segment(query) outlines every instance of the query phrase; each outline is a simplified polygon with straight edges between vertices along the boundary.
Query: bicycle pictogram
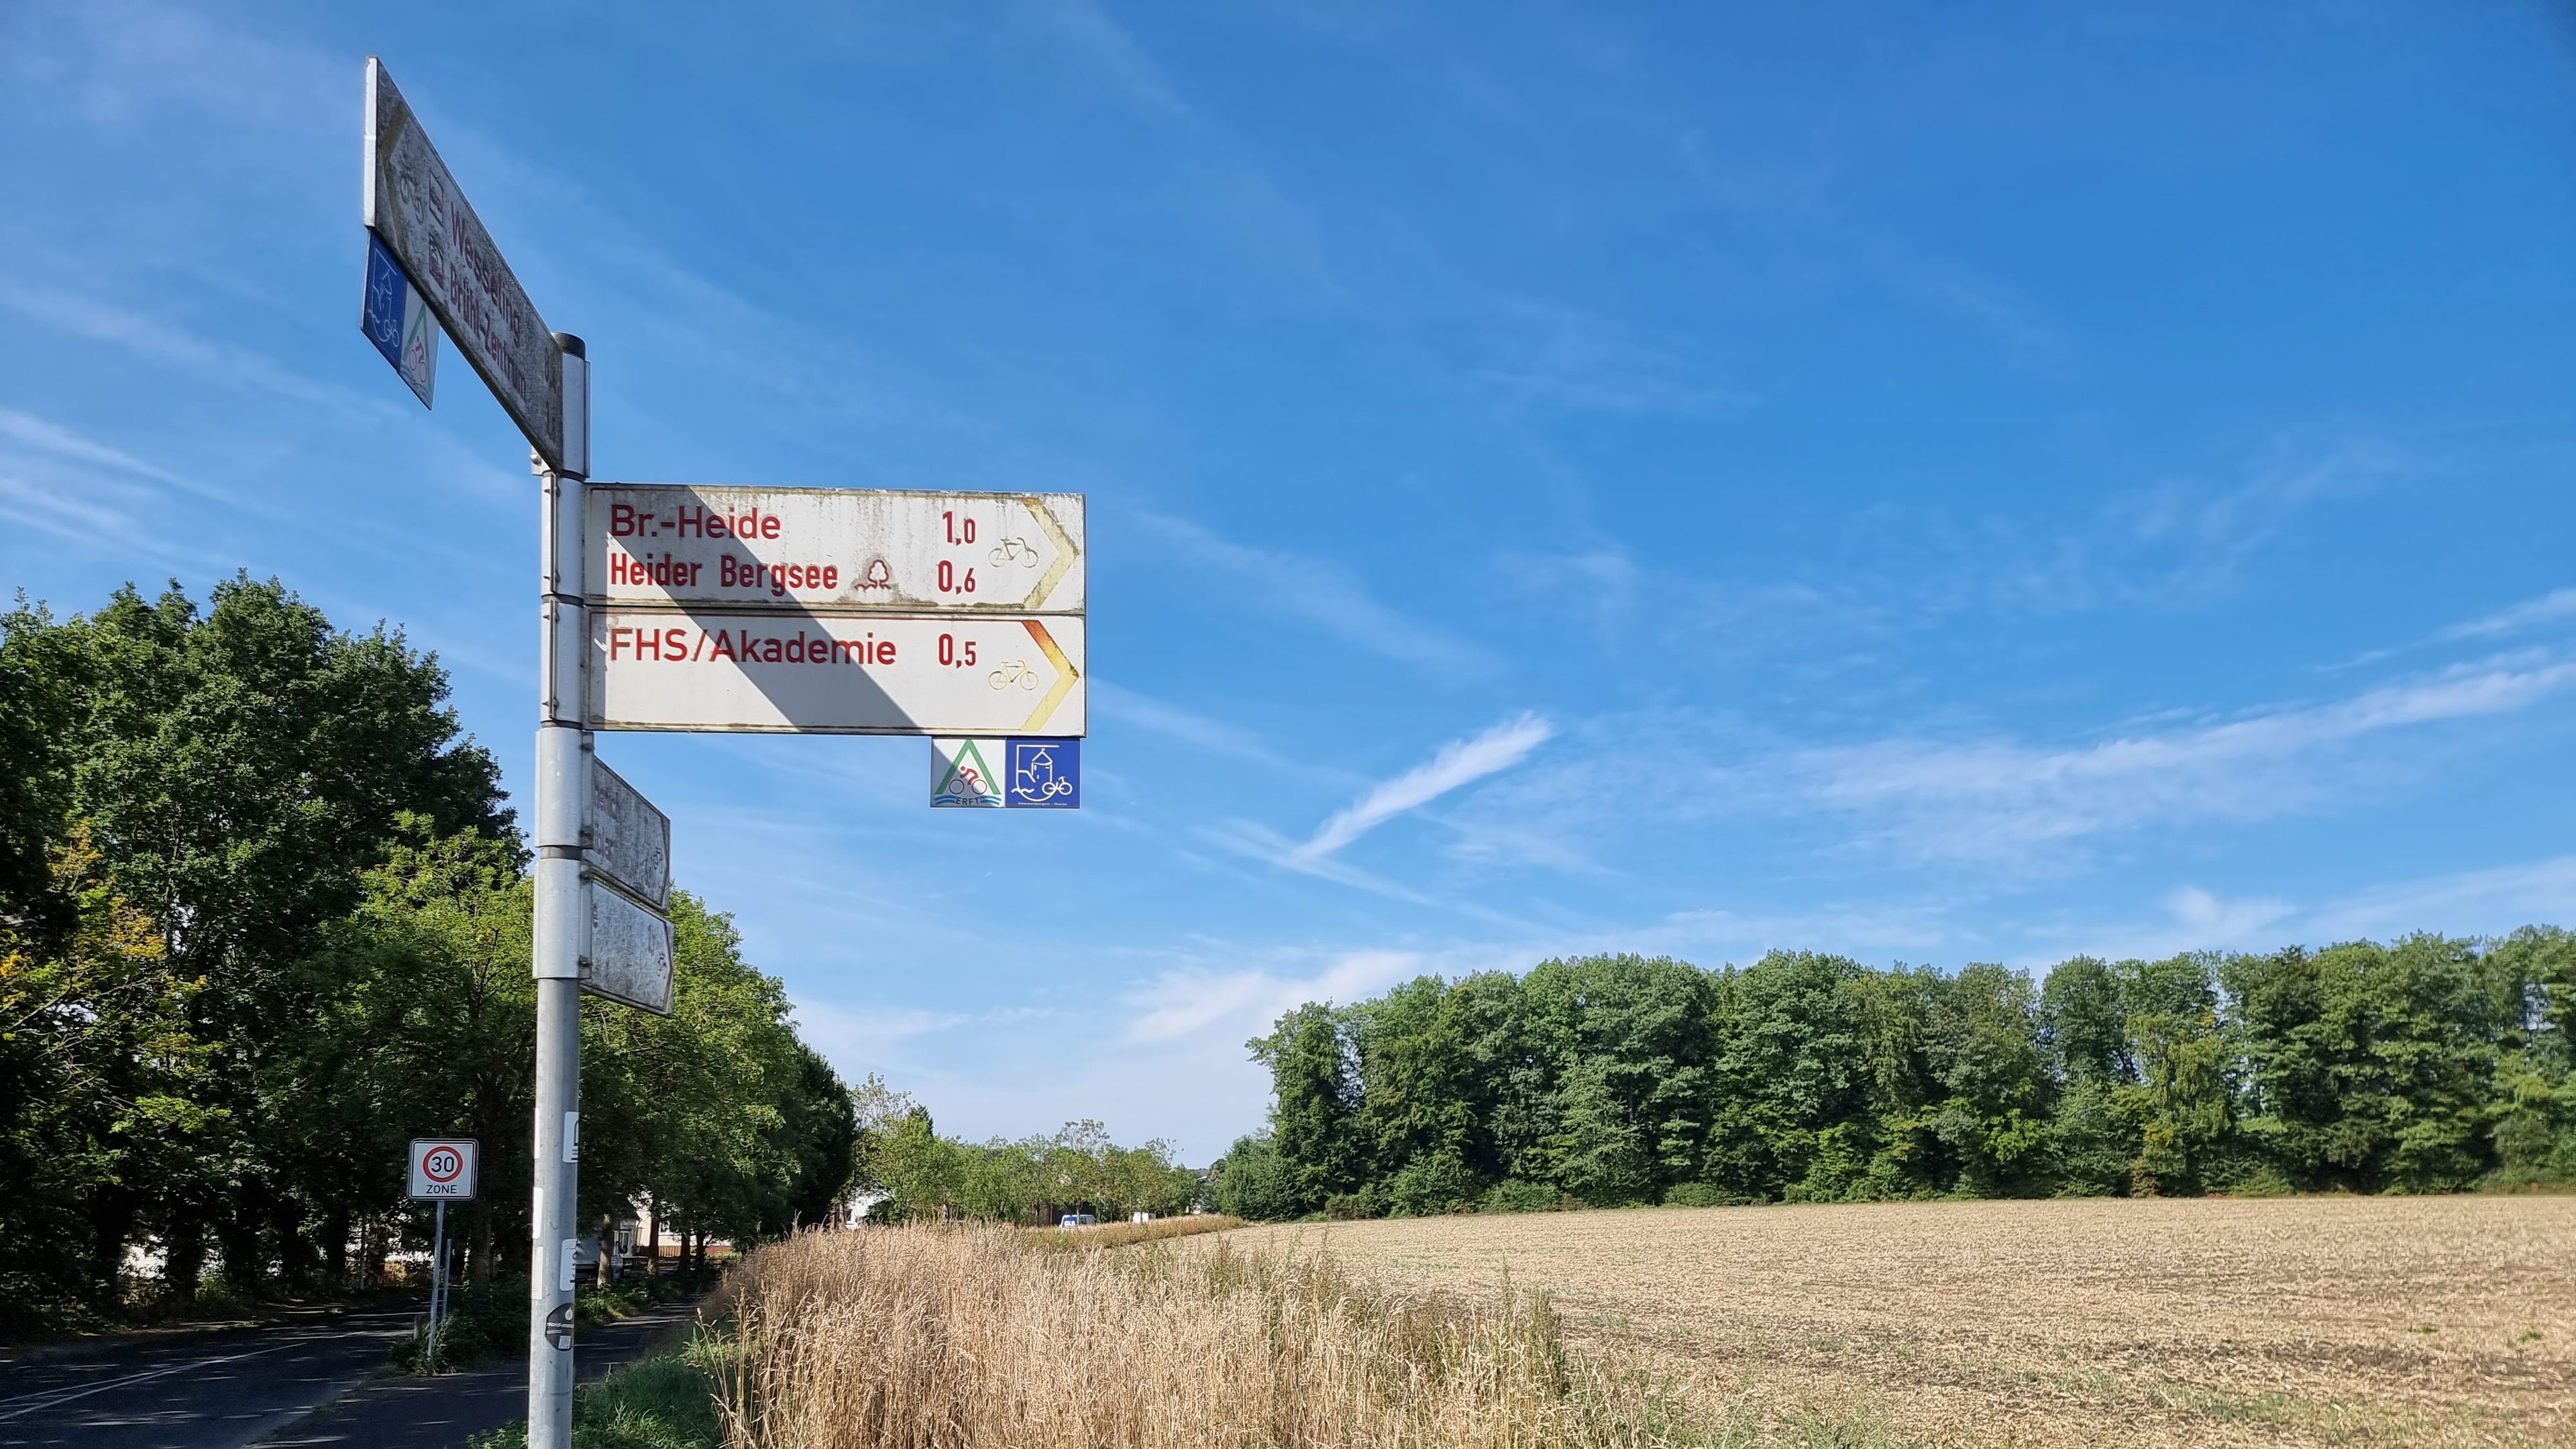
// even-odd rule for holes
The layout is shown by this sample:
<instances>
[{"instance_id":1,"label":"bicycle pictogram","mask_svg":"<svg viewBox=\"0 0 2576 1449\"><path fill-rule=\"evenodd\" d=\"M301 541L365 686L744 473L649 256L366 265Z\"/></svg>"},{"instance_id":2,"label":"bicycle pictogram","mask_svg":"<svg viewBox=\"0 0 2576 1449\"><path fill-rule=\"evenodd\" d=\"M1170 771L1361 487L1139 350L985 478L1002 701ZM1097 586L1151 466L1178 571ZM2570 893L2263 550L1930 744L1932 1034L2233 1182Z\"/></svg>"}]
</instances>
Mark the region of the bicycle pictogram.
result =
<instances>
[{"instance_id":1,"label":"bicycle pictogram","mask_svg":"<svg viewBox=\"0 0 2576 1449\"><path fill-rule=\"evenodd\" d=\"M1029 667L1025 660L1014 660L1004 664L989 675L988 680L991 688L998 691L1007 689L1014 685L1024 690L1035 691L1039 686L1038 674Z\"/></svg>"}]
</instances>

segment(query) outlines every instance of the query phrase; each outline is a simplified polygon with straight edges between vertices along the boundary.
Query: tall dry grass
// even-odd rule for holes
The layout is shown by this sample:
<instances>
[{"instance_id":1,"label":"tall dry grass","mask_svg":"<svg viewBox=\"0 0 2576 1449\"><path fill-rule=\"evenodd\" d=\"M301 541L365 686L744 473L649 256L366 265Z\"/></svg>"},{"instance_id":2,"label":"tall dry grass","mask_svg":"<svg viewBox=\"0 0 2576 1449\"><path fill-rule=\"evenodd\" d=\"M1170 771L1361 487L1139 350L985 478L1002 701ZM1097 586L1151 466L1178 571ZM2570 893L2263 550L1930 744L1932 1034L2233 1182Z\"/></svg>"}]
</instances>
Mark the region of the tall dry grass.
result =
<instances>
[{"instance_id":1,"label":"tall dry grass","mask_svg":"<svg viewBox=\"0 0 2576 1449\"><path fill-rule=\"evenodd\" d=\"M1219 1214L1195 1214L1158 1218L1144 1223L1114 1222L1074 1228L1049 1227L1026 1230L1030 1244L1057 1251L1126 1246L1140 1242L1190 1236L1242 1227L1246 1224L1240 1218Z\"/></svg>"},{"instance_id":2,"label":"tall dry grass","mask_svg":"<svg viewBox=\"0 0 2576 1449\"><path fill-rule=\"evenodd\" d=\"M1317 1252L1232 1250L1224 1241L1178 1249L1160 1242L1078 1252L1049 1251L1009 1228L916 1226L808 1235L757 1250L739 1275L732 1303L743 1350L722 1391L732 1449L1496 1449L1662 1445L1669 1410L1646 1382L1569 1352L1547 1299L1509 1289L1486 1303L1391 1292Z\"/></svg>"}]
</instances>

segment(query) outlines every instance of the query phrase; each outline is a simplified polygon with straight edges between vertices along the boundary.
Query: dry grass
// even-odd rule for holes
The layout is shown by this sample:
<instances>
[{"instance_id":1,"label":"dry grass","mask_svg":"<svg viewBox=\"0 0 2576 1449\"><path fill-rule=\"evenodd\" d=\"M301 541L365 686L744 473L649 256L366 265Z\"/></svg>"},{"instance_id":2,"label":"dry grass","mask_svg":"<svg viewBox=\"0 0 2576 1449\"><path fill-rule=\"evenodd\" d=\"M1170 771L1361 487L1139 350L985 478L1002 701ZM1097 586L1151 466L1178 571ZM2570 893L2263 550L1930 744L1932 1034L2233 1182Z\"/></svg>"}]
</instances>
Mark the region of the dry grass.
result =
<instances>
[{"instance_id":1,"label":"dry grass","mask_svg":"<svg viewBox=\"0 0 2576 1449\"><path fill-rule=\"evenodd\" d=\"M1443 1294L1392 1294L1309 1251L1234 1252L1223 1239L1075 1252L1049 1251L1014 1229L921 1226L807 1235L756 1251L741 1273L732 1306L743 1345L722 1392L733 1449L1220 1449L1224 1446L1335 1449L1519 1449L1525 1446L1644 1446L1668 1442L1655 1431L1663 1406L1643 1383L1567 1353L1547 1302L1499 1284L1471 1304Z\"/></svg>"},{"instance_id":2,"label":"dry grass","mask_svg":"<svg viewBox=\"0 0 2576 1449\"><path fill-rule=\"evenodd\" d=\"M1578 1343L1638 1345L1740 1433L1809 1443L1904 1442L1975 1445L2576 1444L2576 1199L2561 1196L1976 1203L1692 1209L1447 1218L1250 1230L1237 1241L1319 1248L1398 1283L1477 1294L1508 1277L1553 1293Z\"/></svg>"},{"instance_id":3,"label":"dry grass","mask_svg":"<svg viewBox=\"0 0 2576 1449\"><path fill-rule=\"evenodd\" d=\"M1244 1227L1243 1219L1221 1214L1200 1214L1159 1218L1145 1223L1117 1222L1067 1229L1060 1227L1029 1229L1031 1244L1053 1251L1080 1250L1115 1247Z\"/></svg>"}]
</instances>

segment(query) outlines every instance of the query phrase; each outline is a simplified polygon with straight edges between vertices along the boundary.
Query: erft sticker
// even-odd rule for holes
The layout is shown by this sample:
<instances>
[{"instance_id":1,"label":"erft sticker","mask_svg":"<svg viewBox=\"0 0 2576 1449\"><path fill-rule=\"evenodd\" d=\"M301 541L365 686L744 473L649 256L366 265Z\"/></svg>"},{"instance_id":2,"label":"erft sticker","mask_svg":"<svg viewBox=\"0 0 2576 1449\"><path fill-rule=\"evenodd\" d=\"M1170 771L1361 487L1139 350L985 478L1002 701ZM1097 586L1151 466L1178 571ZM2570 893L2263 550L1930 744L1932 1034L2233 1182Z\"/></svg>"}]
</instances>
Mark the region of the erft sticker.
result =
<instances>
[{"instance_id":1,"label":"erft sticker","mask_svg":"<svg viewBox=\"0 0 2576 1449\"><path fill-rule=\"evenodd\" d=\"M1005 757L1002 739L934 738L931 805L935 808L999 808L1005 805L998 765Z\"/></svg>"}]
</instances>

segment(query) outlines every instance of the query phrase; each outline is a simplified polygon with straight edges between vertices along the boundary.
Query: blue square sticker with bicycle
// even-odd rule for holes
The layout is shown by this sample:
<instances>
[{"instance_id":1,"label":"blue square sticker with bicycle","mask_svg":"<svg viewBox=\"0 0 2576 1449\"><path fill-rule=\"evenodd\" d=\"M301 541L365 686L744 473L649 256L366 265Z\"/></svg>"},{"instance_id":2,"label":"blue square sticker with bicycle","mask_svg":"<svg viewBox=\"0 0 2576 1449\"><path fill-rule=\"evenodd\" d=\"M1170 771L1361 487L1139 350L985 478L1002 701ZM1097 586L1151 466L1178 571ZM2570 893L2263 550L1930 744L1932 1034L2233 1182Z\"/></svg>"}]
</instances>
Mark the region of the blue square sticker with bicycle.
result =
<instances>
[{"instance_id":1,"label":"blue square sticker with bicycle","mask_svg":"<svg viewBox=\"0 0 2576 1449\"><path fill-rule=\"evenodd\" d=\"M1080 738L1064 737L960 738L933 738L933 782L930 804L935 808L1080 808Z\"/></svg>"}]
</instances>

